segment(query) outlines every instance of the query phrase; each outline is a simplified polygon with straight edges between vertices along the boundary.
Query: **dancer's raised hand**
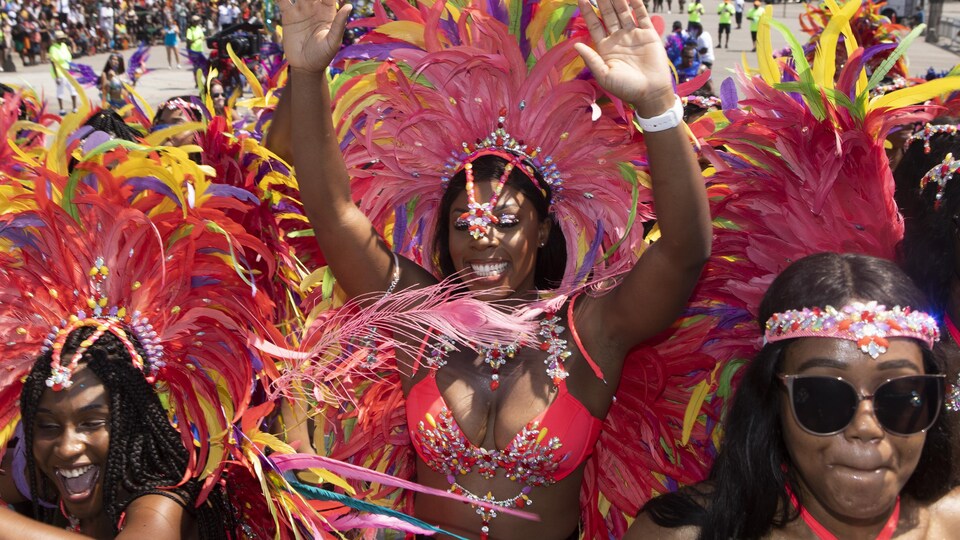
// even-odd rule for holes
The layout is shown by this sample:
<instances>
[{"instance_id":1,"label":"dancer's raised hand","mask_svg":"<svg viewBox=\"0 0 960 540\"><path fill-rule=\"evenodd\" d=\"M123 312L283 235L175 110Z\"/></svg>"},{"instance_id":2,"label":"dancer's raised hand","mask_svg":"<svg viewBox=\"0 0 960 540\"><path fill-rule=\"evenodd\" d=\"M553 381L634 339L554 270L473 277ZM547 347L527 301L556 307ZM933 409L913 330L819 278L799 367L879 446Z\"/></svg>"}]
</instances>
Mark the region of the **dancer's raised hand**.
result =
<instances>
[{"instance_id":1,"label":"dancer's raised hand","mask_svg":"<svg viewBox=\"0 0 960 540\"><path fill-rule=\"evenodd\" d=\"M612 94L637 107L639 113L650 112L651 116L661 113L674 103L673 79L664 46L641 0L596 0L596 7L588 0L579 0L580 8L594 43L593 48L584 44L577 44L576 48L600 85Z\"/></svg>"},{"instance_id":2,"label":"dancer's raised hand","mask_svg":"<svg viewBox=\"0 0 960 540\"><path fill-rule=\"evenodd\" d=\"M283 46L290 68L314 72L321 72L327 68L339 50L349 14L352 6L348 3L338 8L336 0L279 0L283 25Z\"/></svg>"}]
</instances>

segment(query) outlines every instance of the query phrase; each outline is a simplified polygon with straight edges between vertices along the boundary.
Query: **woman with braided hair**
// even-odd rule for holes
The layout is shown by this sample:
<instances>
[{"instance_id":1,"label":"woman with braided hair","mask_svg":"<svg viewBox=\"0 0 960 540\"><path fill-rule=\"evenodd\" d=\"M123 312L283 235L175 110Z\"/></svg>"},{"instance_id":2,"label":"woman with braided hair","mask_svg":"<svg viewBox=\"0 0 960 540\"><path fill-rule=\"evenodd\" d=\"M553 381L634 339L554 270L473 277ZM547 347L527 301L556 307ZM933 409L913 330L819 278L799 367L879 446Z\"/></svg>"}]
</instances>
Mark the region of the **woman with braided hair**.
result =
<instances>
[{"instance_id":1,"label":"woman with braided hair","mask_svg":"<svg viewBox=\"0 0 960 540\"><path fill-rule=\"evenodd\" d=\"M121 339L107 331L83 351L70 387L57 392L46 383L51 378L51 352L46 352L36 360L25 383L21 397L24 432L25 466L34 518L43 524L5 510L0 538L41 538L76 537L65 533L63 528L97 538L135 538L148 533L154 538L228 538L228 531L234 530L232 510L227 503L223 487L218 485L198 508L194 504L202 487L195 478L181 484L190 459L153 388L133 362ZM63 355L74 355L96 330L84 325L68 335L61 350ZM3 491L6 503L17 503L16 490L7 485ZM141 356L147 354L133 338L130 342ZM23 472L22 464L13 462L14 476ZM7 484L14 478L6 475Z\"/></svg>"}]
</instances>

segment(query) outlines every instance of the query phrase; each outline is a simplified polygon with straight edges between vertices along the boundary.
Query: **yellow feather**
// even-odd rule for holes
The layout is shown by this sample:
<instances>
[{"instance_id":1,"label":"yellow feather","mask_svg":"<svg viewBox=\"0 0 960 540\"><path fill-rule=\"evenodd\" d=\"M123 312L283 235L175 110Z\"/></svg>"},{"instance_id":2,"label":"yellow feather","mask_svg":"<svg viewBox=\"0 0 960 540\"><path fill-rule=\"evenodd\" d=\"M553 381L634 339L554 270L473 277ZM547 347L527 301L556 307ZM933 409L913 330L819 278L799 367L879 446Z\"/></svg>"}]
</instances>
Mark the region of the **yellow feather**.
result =
<instances>
[{"instance_id":1,"label":"yellow feather","mask_svg":"<svg viewBox=\"0 0 960 540\"><path fill-rule=\"evenodd\" d=\"M246 65L245 61L241 60L235 53L231 44L227 43L227 51L229 56L238 70L246 79L250 86L252 92L257 98L262 98L264 94L262 86L257 78Z\"/></svg>"},{"instance_id":2,"label":"yellow feather","mask_svg":"<svg viewBox=\"0 0 960 540\"><path fill-rule=\"evenodd\" d=\"M334 119L342 119L346 110L362 111L370 105L378 102L379 97L371 97L367 94L377 88L377 82L373 74L364 76L358 83L351 87L349 91L343 95L338 97L333 113ZM353 122L343 124L344 132L337 134L341 138L344 136L346 131Z\"/></svg>"},{"instance_id":3,"label":"yellow feather","mask_svg":"<svg viewBox=\"0 0 960 540\"><path fill-rule=\"evenodd\" d=\"M867 108L867 112L885 108L899 108L913 105L950 92L960 90L960 76L949 76L898 90L872 99Z\"/></svg>"},{"instance_id":4,"label":"yellow feather","mask_svg":"<svg viewBox=\"0 0 960 540\"><path fill-rule=\"evenodd\" d=\"M781 73L778 65L773 56L773 51L771 37L771 28L770 21L772 18L772 6L765 6L761 19L757 34L757 52L760 74L764 81L771 85L781 82ZM745 53L743 65L746 70L747 63L746 59Z\"/></svg>"},{"instance_id":5,"label":"yellow feather","mask_svg":"<svg viewBox=\"0 0 960 540\"><path fill-rule=\"evenodd\" d=\"M4 448L10 440L20 420L20 416L18 413L11 421L10 423L3 427L0 431L0 446L1 444Z\"/></svg>"},{"instance_id":6,"label":"yellow feather","mask_svg":"<svg viewBox=\"0 0 960 540\"><path fill-rule=\"evenodd\" d=\"M424 36L425 32L424 25L409 21L392 21L379 26L377 29L377 33L388 36L402 42L408 42L420 48L425 48L425 40Z\"/></svg>"},{"instance_id":7,"label":"yellow feather","mask_svg":"<svg viewBox=\"0 0 960 540\"><path fill-rule=\"evenodd\" d=\"M160 146L171 137L189 131L200 131L204 130L204 125L200 122L188 122L183 124L175 125L164 128L149 134L144 138L144 142L148 145L153 146Z\"/></svg>"},{"instance_id":8,"label":"yellow feather","mask_svg":"<svg viewBox=\"0 0 960 540\"><path fill-rule=\"evenodd\" d=\"M815 83L822 88L831 89L835 88L834 79L836 68L836 49L840 34L844 33L848 55L851 51L850 47L852 34L849 22L861 5L859 0L850 0L842 8L833 0L825 0L831 12L831 18L819 38L812 70ZM851 44L855 46L855 41Z\"/></svg>"}]
</instances>

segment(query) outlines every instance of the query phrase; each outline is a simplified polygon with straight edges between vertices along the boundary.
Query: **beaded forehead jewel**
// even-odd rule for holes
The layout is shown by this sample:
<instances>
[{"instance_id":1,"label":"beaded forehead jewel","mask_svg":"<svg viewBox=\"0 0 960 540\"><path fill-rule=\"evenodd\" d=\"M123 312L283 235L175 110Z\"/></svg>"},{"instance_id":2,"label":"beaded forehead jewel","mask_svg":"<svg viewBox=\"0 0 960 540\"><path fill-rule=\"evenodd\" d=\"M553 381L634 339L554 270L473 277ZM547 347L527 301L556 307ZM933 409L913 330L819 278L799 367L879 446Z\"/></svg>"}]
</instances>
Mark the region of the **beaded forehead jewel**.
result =
<instances>
[{"instance_id":1,"label":"beaded forehead jewel","mask_svg":"<svg viewBox=\"0 0 960 540\"><path fill-rule=\"evenodd\" d=\"M591 78L573 44L589 39L584 26L565 2L539 2L519 35L508 26L508 11L486 12L487 3L416 3L388 0L374 5L376 15L364 21L373 29L357 43L341 50L334 65L344 72L332 81L335 122L352 183L353 198L382 235L392 230L393 249L439 274L435 237L440 203L452 177L482 154L500 155L513 169L520 167L542 191L549 187L551 211L565 239L567 256L561 288L581 282L587 276L600 279L625 267L642 248L643 229L633 224L651 219L649 183L645 177L643 149L628 107L607 95ZM473 198L469 215L458 216L469 223L471 234L481 235L495 223L491 205L500 199L497 193L487 204ZM383 32L399 23L418 29L412 33Z\"/></svg>"},{"instance_id":2,"label":"beaded forehead jewel","mask_svg":"<svg viewBox=\"0 0 960 540\"><path fill-rule=\"evenodd\" d=\"M917 339L923 342L930 348L939 340L939 328L935 319L927 313L897 306L891 309L872 301L867 303L853 302L838 309L831 306L791 310L773 314L765 325L764 342L770 343L793 338L809 337L838 338L856 342L863 352L875 359L887 351L889 338L902 337Z\"/></svg>"},{"instance_id":3,"label":"beaded forehead jewel","mask_svg":"<svg viewBox=\"0 0 960 540\"><path fill-rule=\"evenodd\" d=\"M960 167L960 161L954 160L952 153L947 153L942 162L931 169L921 178L920 185L920 191L922 192L926 189L927 185L934 181L937 185L937 188L934 205L935 209L939 208L946 185Z\"/></svg>"}]
</instances>

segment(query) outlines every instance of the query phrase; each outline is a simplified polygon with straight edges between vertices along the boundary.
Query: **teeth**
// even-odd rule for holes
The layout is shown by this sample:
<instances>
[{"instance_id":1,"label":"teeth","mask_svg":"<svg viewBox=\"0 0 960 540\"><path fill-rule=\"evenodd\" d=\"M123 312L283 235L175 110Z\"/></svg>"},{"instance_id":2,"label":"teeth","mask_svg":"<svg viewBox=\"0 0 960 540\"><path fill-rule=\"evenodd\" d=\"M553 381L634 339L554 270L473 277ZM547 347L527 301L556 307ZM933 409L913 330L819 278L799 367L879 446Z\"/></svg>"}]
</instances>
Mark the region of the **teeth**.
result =
<instances>
[{"instance_id":1,"label":"teeth","mask_svg":"<svg viewBox=\"0 0 960 540\"><path fill-rule=\"evenodd\" d=\"M58 469L58 473L65 478L76 478L82 475L90 470L94 465L87 465L87 466L71 469Z\"/></svg>"},{"instance_id":2,"label":"teeth","mask_svg":"<svg viewBox=\"0 0 960 540\"><path fill-rule=\"evenodd\" d=\"M480 277L488 277L500 275L507 269L507 263L503 262L498 263L475 263L471 265L473 272Z\"/></svg>"}]
</instances>

